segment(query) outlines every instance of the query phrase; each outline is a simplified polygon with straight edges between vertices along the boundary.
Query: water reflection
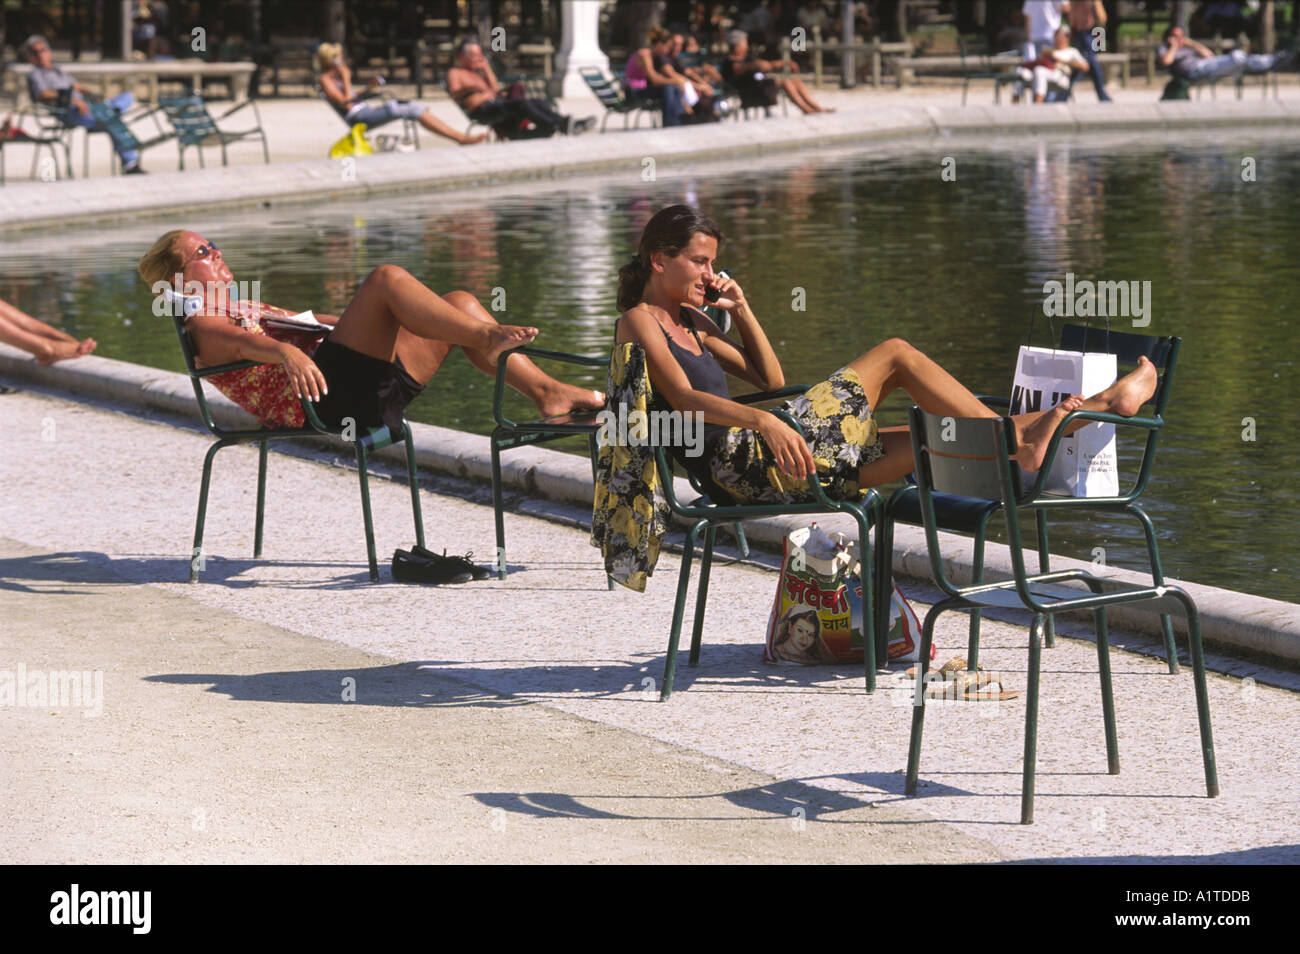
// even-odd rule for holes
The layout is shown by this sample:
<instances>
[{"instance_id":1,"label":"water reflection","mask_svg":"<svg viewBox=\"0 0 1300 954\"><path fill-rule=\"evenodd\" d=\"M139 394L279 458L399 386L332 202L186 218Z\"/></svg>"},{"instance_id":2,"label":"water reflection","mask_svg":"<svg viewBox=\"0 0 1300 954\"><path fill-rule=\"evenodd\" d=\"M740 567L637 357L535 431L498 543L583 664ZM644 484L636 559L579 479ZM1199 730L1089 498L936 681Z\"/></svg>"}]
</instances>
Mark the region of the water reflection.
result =
<instances>
[{"instance_id":1,"label":"water reflection","mask_svg":"<svg viewBox=\"0 0 1300 954\"><path fill-rule=\"evenodd\" d=\"M540 326L544 347L602 354L611 341L617 268L630 257L645 221L664 204L691 199L707 210L729 237L721 258L742 284L782 358L787 380L811 382L885 338L898 334L915 342L976 391L1007 393L1017 351L1034 319L1037 341L1044 342L1043 283L1065 277L1152 282L1151 333L1183 335L1184 351L1149 498L1172 574L1300 601L1295 560L1299 413L1289 310L1300 295L1300 221L1295 214L1300 149L1286 137L1251 133L1227 148L1217 134L1172 145L1163 139L1063 137L978 143L958 141L749 163L743 168L660 170L656 181L629 174L545 190L534 182L487 194L409 196L311 208L292 207L6 240L0 248L0 295L43 320L100 342L99 354L180 370L170 321L151 317L148 291L134 275L135 261L162 231L181 225L213 235L240 279L260 280L266 301L338 314L368 270L386 261L401 264L438 292L465 287L490 306L496 287L504 292L502 320ZM483 432L488 427L489 382L458 358L449 361L411 411L416 419ZM1054 547L1087 560L1097 544L1120 566L1137 555L1133 527L1104 522L1055 534ZM957 156L957 180L940 179L940 160ZM1246 417L1256 420L1257 440L1241 439ZM599 388L605 375L597 370L575 379ZM1254 158L1254 179L1243 179L1243 158ZM806 292L802 311L793 290Z\"/></svg>"}]
</instances>

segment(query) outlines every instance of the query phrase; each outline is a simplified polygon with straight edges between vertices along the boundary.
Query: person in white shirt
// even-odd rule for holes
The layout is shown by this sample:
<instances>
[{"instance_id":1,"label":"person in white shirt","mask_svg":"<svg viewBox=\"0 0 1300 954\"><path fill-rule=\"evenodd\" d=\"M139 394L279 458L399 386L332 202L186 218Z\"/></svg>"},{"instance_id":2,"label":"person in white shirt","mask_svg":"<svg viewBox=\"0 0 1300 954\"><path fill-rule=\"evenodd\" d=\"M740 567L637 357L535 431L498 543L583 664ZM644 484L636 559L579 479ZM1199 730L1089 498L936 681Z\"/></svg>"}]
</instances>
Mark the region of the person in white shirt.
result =
<instances>
[{"instance_id":1,"label":"person in white shirt","mask_svg":"<svg viewBox=\"0 0 1300 954\"><path fill-rule=\"evenodd\" d=\"M1032 50L1026 49L1025 59L1029 60L1051 49L1056 31L1061 27L1063 13L1068 13L1069 4L1063 0L1026 0L1021 8L1026 21L1026 30L1029 43L1033 46Z\"/></svg>"},{"instance_id":2,"label":"person in white shirt","mask_svg":"<svg viewBox=\"0 0 1300 954\"><path fill-rule=\"evenodd\" d=\"M1018 79L1013 91L1013 102L1019 102L1026 83L1032 84L1034 103L1041 103L1045 101L1049 88L1064 92L1069 90L1073 71L1090 72L1089 64L1080 52L1070 44L1069 28L1059 27L1054 35L1052 48L1032 62L1017 69Z\"/></svg>"}]
</instances>

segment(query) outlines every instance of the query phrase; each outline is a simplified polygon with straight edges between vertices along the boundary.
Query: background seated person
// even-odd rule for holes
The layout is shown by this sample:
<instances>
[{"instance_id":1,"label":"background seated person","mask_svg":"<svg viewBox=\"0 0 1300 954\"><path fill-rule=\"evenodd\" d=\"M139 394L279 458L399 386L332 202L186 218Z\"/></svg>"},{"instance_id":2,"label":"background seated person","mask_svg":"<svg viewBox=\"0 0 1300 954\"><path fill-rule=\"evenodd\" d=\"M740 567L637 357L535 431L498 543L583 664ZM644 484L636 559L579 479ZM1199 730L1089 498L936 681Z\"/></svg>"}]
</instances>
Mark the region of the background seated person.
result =
<instances>
[{"instance_id":1,"label":"background seated person","mask_svg":"<svg viewBox=\"0 0 1300 954\"><path fill-rule=\"evenodd\" d=\"M397 265L380 265L365 278L340 317L317 315L319 321L333 328L323 340L306 340L307 334L295 331L273 338L260 319L293 313L261 302L230 302L224 290L235 280L218 247L194 232L176 229L163 235L139 262L138 272L152 288L173 287L179 274L183 287L197 281L205 290L201 308L186 319L200 367L246 360L261 362L258 366L226 372L207 378L216 388L268 427L303 427L302 398L316 402L318 415L326 425L340 429L350 417L360 432L384 424L400 433L404 408L420 393L454 347L459 345L471 363L492 377L501 353L533 340L537 328L499 325L471 294L457 290L442 298ZM533 401L543 416L602 406L603 395L555 380L521 355L508 365L508 383Z\"/></svg>"},{"instance_id":2,"label":"background seated person","mask_svg":"<svg viewBox=\"0 0 1300 954\"><path fill-rule=\"evenodd\" d=\"M686 37L679 33L672 33L669 38L666 53L661 70L669 75L686 79L695 92L695 101L692 105L694 121L699 122L719 121L720 117L718 107L718 102L714 85L704 77L702 70L702 54L697 53L693 59L696 65L689 69L682 60ZM712 72L717 73L715 69L708 67Z\"/></svg>"},{"instance_id":3,"label":"background seated person","mask_svg":"<svg viewBox=\"0 0 1300 954\"><path fill-rule=\"evenodd\" d=\"M629 57L624 74L624 81L630 99L658 100L662 109L662 123L664 127L681 125L684 117L693 114L693 103L687 103L689 80L666 65L671 48L671 34L663 28L655 27L648 33L647 46L638 49Z\"/></svg>"},{"instance_id":4,"label":"background seated person","mask_svg":"<svg viewBox=\"0 0 1300 954\"><path fill-rule=\"evenodd\" d=\"M464 145L481 142L487 138L487 133L471 136L466 136L440 120L424 104L390 99L379 105L364 103L369 91L356 91L352 85L350 70L344 61L341 45L323 42L316 50L316 63L320 88L329 103L349 125L364 123L369 131L399 118L408 118L419 122L425 129ZM376 76L370 83L370 92L383 82Z\"/></svg>"},{"instance_id":5,"label":"background seated person","mask_svg":"<svg viewBox=\"0 0 1300 954\"><path fill-rule=\"evenodd\" d=\"M24 43L22 49L33 68L26 78L31 101L42 103L52 108L66 102L66 108L60 112L60 120L67 126L78 125L90 131L100 131L101 127L93 115L86 99L86 91L59 67L53 64L50 46L43 36L32 35ZM120 145L110 137L121 161L123 172L127 174L141 174L138 152ZM124 92L106 102L120 114L130 110L135 103L132 93Z\"/></svg>"},{"instance_id":6,"label":"background seated person","mask_svg":"<svg viewBox=\"0 0 1300 954\"><path fill-rule=\"evenodd\" d=\"M834 111L817 105L801 80L795 77L777 77L766 75L775 69L788 68L797 71L799 66L790 60L776 61L761 59L751 55L748 37L741 31L733 31L729 36L730 51L721 68L724 80L738 91L745 105L776 105L777 91L783 89L791 101L805 114Z\"/></svg>"},{"instance_id":7,"label":"background seated person","mask_svg":"<svg viewBox=\"0 0 1300 954\"><path fill-rule=\"evenodd\" d=\"M456 65L447 72L448 93L470 119L490 127L504 139L548 138L557 132L579 134L594 125L596 118L590 117L574 122L571 117L556 112L548 101L538 98L514 97L500 87L478 41L472 38L464 38L456 46Z\"/></svg>"},{"instance_id":8,"label":"background seated person","mask_svg":"<svg viewBox=\"0 0 1300 954\"><path fill-rule=\"evenodd\" d=\"M1050 101L1064 101L1068 96L1074 72L1089 72L1090 66L1081 52L1070 44L1068 28L1060 27L1054 35L1053 48L1043 53L1036 59L1018 68L1012 99L1013 103L1018 103L1023 93L1025 83L1031 83L1035 103Z\"/></svg>"},{"instance_id":9,"label":"background seated person","mask_svg":"<svg viewBox=\"0 0 1300 954\"><path fill-rule=\"evenodd\" d=\"M1171 26L1164 33L1162 46L1156 51L1160 65L1168 68L1173 76L1190 84L1208 80L1250 73L1264 73L1287 65L1295 58L1295 52L1290 50L1273 54L1248 54L1240 50L1217 56L1202 44L1187 37L1181 27Z\"/></svg>"}]
</instances>

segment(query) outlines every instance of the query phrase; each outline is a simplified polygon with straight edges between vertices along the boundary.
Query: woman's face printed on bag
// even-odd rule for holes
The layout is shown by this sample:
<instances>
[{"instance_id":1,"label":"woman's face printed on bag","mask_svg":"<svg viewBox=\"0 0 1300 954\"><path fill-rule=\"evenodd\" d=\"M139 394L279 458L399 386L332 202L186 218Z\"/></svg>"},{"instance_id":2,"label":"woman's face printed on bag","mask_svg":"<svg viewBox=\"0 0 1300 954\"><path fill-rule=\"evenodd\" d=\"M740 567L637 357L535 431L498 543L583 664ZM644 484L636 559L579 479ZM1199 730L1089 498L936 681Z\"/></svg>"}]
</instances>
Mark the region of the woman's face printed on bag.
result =
<instances>
[{"instance_id":1,"label":"woman's face printed on bag","mask_svg":"<svg viewBox=\"0 0 1300 954\"><path fill-rule=\"evenodd\" d=\"M806 653L814 644L816 637L816 626L809 617L805 616L793 621L790 626L788 642L792 648L801 653Z\"/></svg>"}]
</instances>

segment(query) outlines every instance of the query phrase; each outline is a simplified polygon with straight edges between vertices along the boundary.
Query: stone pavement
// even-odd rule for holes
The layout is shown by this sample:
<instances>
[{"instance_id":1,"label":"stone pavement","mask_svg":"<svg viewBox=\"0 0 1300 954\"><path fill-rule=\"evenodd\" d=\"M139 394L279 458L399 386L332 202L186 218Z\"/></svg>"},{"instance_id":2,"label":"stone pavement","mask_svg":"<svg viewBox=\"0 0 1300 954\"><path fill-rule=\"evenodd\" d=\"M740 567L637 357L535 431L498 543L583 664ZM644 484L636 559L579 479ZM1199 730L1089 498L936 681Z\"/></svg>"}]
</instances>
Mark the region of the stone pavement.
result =
<instances>
[{"instance_id":1,"label":"stone pavement","mask_svg":"<svg viewBox=\"0 0 1300 954\"><path fill-rule=\"evenodd\" d=\"M548 518L508 515L511 578L443 588L367 583L354 473L325 454L272 455L264 560L250 559L257 455L247 448L225 449L217 459L202 583L185 584L196 487L207 438L184 422L27 391L0 396L0 480L10 491L0 503L4 670L104 670L102 715L90 720L72 709L15 708L4 713L2 811L14 820L4 853L8 861L289 860L994 860L1277 862L1300 860L1294 823L1297 806L1296 675L1253 666L1254 678L1211 674L1209 691L1223 795L1205 799L1190 675L1169 676L1145 639L1122 636L1113 661L1123 774L1106 775L1094 647L1079 623L1061 623L1064 636L1044 657L1036 825L1017 825L1023 701L931 707L918 798L902 797L911 686L893 674L868 698L856 667L776 668L761 664L761 641L775 579L770 567L724 559L715 567L701 666L681 669L672 701L656 702L678 559L666 553L646 595L608 590L577 510L550 505ZM423 477L430 545L490 554L493 528L485 487ZM400 481L372 480L379 552L411 543L409 497ZM986 623L983 662L1023 689L1026 626L1018 619ZM940 661L964 648L964 618L952 613L939 626ZM1237 661L1211 656L1212 667L1240 671Z\"/></svg>"}]
</instances>

